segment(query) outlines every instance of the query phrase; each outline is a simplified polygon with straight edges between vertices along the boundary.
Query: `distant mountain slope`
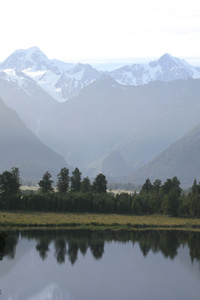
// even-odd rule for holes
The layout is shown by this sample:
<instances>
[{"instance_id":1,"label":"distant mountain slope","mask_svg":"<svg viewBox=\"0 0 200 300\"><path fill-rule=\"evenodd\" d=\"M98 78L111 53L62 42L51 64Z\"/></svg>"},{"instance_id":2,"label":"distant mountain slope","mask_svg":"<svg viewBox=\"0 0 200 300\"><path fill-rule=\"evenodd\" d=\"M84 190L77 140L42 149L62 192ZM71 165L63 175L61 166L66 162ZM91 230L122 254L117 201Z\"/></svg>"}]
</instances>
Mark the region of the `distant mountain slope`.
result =
<instances>
[{"instance_id":1,"label":"distant mountain slope","mask_svg":"<svg viewBox=\"0 0 200 300\"><path fill-rule=\"evenodd\" d=\"M5 105L0 98L0 173L4 170L8 170L14 166L19 167L21 177L25 179L40 179L44 172L49 171L55 176L59 172L62 167L66 166L66 161L62 157L51 150L40 141L24 124L20 119L16 112Z\"/></svg>"},{"instance_id":2,"label":"distant mountain slope","mask_svg":"<svg viewBox=\"0 0 200 300\"><path fill-rule=\"evenodd\" d=\"M195 79L174 81L167 83L159 81L142 86L124 86L117 83L109 77L103 77L87 87L76 97L58 105L52 110L48 117L41 122L40 138L48 145L57 152L64 156L68 163L73 165L77 165L88 174L93 175L97 172L102 171L103 166L102 163L106 161L106 169L108 175L112 170L108 171L108 166L112 167L113 152L119 153L124 164L123 171L128 169L133 171L145 164L179 138L186 132L199 122L200 108L200 79Z\"/></svg>"},{"instance_id":3,"label":"distant mountain slope","mask_svg":"<svg viewBox=\"0 0 200 300\"><path fill-rule=\"evenodd\" d=\"M167 81L165 82L181 79L194 78L200 78L200 67L194 67L190 65L185 61L181 59L174 57L169 54L165 54L155 61L152 61L148 64L134 64L129 66L125 66L108 73L109 75L119 83L125 85L142 85L156 80Z\"/></svg>"},{"instance_id":4,"label":"distant mountain slope","mask_svg":"<svg viewBox=\"0 0 200 300\"><path fill-rule=\"evenodd\" d=\"M15 70L7 69L7 70L0 72L0 97L3 99L7 106L16 110L20 117L25 123L34 133L38 133L40 125L41 119L47 114L49 109L53 107L57 104L57 101L50 96L42 89L38 85L34 80L24 74L23 72Z\"/></svg>"},{"instance_id":5,"label":"distant mountain slope","mask_svg":"<svg viewBox=\"0 0 200 300\"><path fill-rule=\"evenodd\" d=\"M102 161L101 172L107 176L107 179L110 179L114 177L119 176L119 174L130 174L131 172L131 168L128 167L128 166L122 157L119 152L111 152L111 154Z\"/></svg>"},{"instance_id":6,"label":"distant mountain slope","mask_svg":"<svg viewBox=\"0 0 200 300\"><path fill-rule=\"evenodd\" d=\"M152 181L158 178L162 180L166 180L168 178L172 178L173 176L177 176L183 185L191 186L195 178L199 181L200 179L200 124L196 126L181 138L160 154L156 157L149 163L145 166L140 169L137 173L128 179L137 183L142 183L149 177Z\"/></svg>"}]
</instances>

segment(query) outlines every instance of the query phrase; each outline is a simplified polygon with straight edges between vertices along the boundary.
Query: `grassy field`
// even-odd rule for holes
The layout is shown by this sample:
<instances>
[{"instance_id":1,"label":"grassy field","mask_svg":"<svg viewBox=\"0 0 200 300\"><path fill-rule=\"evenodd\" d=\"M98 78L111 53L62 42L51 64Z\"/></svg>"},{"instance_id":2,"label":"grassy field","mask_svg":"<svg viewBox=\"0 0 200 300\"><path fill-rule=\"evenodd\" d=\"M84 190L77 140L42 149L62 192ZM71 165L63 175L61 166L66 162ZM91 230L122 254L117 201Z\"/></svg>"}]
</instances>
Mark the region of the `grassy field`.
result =
<instances>
[{"instance_id":1,"label":"grassy field","mask_svg":"<svg viewBox=\"0 0 200 300\"><path fill-rule=\"evenodd\" d=\"M3 227L7 226L8 227L20 227L24 226L31 227L42 227L46 226L59 227L67 227L90 228L127 228L131 229L140 228L155 228L190 229L196 229L200 230L200 219L173 218L165 216L156 215L146 216L135 216L108 214L87 214L59 213L46 213L32 212L28 213L22 212L5 212L0 212L0 226Z\"/></svg>"}]
</instances>

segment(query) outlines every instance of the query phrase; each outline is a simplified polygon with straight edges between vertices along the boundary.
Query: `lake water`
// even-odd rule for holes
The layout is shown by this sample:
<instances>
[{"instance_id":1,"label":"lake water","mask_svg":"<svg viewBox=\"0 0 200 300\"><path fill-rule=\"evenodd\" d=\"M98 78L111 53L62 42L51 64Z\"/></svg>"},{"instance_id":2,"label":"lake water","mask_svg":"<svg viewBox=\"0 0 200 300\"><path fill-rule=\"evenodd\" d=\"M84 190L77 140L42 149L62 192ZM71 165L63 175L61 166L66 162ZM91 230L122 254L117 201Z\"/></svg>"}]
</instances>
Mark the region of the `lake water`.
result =
<instances>
[{"instance_id":1,"label":"lake water","mask_svg":"<svg viewBox=\"0 0 200 300\"><path fill-rule=\"evenodd\" d=\"M8 232L7 245L1 253L0 268L0 286L1 292L0 299L19 300L106 300L200 300L200 233L175 231L123 231L113 232L109 231L101 232L94 231L46 230L25 230L23 231Z\"/></svg>"}]
</instances>

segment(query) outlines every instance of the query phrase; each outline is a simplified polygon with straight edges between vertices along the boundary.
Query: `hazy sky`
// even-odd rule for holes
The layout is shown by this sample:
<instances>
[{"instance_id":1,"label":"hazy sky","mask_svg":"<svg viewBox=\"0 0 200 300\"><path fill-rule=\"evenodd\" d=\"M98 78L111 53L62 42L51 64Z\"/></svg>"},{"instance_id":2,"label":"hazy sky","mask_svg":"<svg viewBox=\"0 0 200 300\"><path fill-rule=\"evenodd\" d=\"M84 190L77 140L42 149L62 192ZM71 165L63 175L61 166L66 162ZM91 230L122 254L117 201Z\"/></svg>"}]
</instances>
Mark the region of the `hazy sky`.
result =
<instances>
[{"instance_id":1,"label":"hazy sky","mask_svg":"<svg viewBox=\"0 0 200 300\"><path fill-rule=\"evenodd\" d=\"M15 50L37 46L50 58L55 58L66 61L86 61L105 60L109 59L116 60L120 59L125 60L137 58L147 59L151 58L155 59L167 52L174 56L181 57L191 62L192 60L200 62L200 0L169 0L165 1L161 0L75 0L1 0L0 5L1 14L0 21L0 36L1 40L0 57L0 61L2 61Z\"/></svg>"}]
</instances>

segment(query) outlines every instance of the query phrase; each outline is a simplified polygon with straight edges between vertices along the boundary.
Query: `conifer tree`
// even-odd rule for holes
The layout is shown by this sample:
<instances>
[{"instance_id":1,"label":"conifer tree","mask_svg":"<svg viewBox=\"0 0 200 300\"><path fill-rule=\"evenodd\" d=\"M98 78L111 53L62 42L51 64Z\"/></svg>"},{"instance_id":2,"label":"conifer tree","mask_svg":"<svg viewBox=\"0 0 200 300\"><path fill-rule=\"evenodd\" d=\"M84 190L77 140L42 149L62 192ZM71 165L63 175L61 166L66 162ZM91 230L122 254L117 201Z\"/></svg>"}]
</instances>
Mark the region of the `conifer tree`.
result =
<instances>
[{"instance_id":1,"label":"conifer tree","mask_svg":"<svg viewBox=\"0 0 200 300\"><path fill-rule=\"evenodd\" d=\"M45 172L42 178L42 180L40 180L38 184L40 187L42 192L45 193L53 191L53 187L52 186L53 182L50 178L52 177L50 173L47 170L46 174Z\"/></svg>"},{"instance_id":2,"label":"conifer tree","mask_svg":"<svg viewBox=\"0 0 200 300\"><path fill-rule=\"evenodd\" d=\"M58 192L62 193L63 194L67 192L69 188L69 170L66 168L62 168L60 172L57 177L58 179L57 186Z\"/></svg>"},{"instance_id":3,"label":"conifer tree","mask_svg":"<svg viewBox=\"0 0 200 300\"><path fill-rule=\"evenodd\" d=\"M81 188L81 173L78 168L74 168L76 169L72 172L72 175L70 179L71 185L71 191L74 192L79 192Z\"/></svg>"}]
</instances>

